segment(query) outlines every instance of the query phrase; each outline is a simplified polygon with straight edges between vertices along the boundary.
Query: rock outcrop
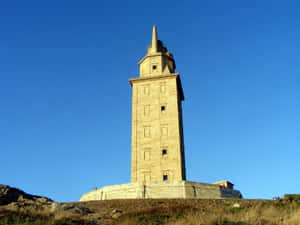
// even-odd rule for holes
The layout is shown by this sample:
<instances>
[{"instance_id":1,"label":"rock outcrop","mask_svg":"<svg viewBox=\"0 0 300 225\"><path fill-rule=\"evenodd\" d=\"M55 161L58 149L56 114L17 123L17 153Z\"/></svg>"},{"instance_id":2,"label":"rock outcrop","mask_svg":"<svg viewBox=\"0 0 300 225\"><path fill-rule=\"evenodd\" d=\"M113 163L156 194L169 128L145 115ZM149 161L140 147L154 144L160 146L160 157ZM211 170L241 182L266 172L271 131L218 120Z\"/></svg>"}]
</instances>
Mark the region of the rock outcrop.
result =
<instances>
[{"instance_id":1,"label":"rock outcrop","mask_svg":"<svg viewBox=\"0 0 300 225\"><path fill-rule=\"evenodd\" d=\"M43 219L53 219L55 220L66 219L82 221L86 221L85 225L86 224L97 224L93 222L96 218L100 217L88 208L83 205L85 204L63 203L55 202L49 198L41 196L32 195L25 192L19 189L11 187L7 185L0 185L0 222L1 218L5 218L8 211L12 213L19 213L19 215L26 215L33 218L41 216L46 217Z\"/></svg>"},{"instance_id":2,"label":"rock outcrop","mask_svg":"<svg viewBox=\"0 0 300 225\"><path fill-rule=\"evenodd\" d=\"M4 185L0 184L0 205L6 205L15 202L33 202L46 203L50 203L54 201L50 199L50 198L39 196L28 194L21 190L16 188L11 187L7 185Z\"/></svg>"}]
</instances>

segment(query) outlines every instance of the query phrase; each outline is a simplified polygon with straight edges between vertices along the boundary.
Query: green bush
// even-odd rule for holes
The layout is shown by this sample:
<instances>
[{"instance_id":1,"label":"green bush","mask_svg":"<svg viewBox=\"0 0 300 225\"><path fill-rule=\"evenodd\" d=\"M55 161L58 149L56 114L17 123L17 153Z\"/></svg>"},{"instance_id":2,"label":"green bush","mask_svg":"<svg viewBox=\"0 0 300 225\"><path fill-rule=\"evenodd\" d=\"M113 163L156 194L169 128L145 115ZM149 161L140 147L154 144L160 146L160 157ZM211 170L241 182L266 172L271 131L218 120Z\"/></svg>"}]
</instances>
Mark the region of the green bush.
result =
<instances>
[{"instance_id":1,"label":"green bush","mask_svg":"<svg viewBox=\"0 0 300 225\"><path fill-rule=\"evenodd\" d=\"M285 194L284 197L284 199L292 201L295 200L300 200L300 194Z\"/></svg>"}]
</instances>

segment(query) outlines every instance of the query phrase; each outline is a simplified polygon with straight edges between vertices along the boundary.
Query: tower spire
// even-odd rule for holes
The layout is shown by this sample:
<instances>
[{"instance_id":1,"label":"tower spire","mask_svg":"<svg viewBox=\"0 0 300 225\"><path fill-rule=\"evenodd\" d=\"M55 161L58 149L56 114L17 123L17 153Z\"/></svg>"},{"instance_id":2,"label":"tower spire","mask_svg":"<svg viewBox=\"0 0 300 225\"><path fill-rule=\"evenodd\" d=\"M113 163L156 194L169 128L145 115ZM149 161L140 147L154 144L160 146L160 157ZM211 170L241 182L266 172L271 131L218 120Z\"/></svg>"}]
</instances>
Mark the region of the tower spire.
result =
<instances>
[{"instance_id":1,"label":"tower spire","mask_svg":"<svg viewBox=\"0 0 300 225\"><path fill-rule=\"evenodd\" d=\"M151 49L153 53L157 52L157 34L156 27L154 24L152 34L152 40Z\"/></svg>"}]
</instances>

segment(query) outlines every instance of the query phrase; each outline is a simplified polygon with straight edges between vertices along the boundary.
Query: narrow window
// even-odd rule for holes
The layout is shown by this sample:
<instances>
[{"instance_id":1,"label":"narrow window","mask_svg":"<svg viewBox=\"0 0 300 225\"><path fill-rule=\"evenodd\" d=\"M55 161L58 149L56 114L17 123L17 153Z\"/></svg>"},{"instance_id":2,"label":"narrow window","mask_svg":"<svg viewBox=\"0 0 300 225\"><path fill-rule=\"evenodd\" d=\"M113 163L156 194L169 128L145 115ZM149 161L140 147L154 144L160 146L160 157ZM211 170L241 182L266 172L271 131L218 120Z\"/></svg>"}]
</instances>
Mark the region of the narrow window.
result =
<instances>
[{"instance_id":1,"label":"narrow window","mask_svg":"<svg viewBox=\"0 0 300 225\"><path fill-rule=\"evenodd\" d=\"M161 106L161 111L165 111L166 110L166 106Z\"/></svg>"},{"instance_id":2,"label":"narrow window","mask_svg":"<svg viewBox=\"0 0 300 225\"><path fill-rule=\"evenodd\" d=\"M166 181L168 180L168 175L163 175L163 180Z\"/></svg>"},{"instance_id":3,"label":"narrow window","mask_svg":"<svg viewBox=\"0 0 300 225\"><path fill-rule=\"evenodd\" d=\"M167 155L167 150L165 149L162 150L162 154L163 156Z\"/></svg>"}]
</instances>

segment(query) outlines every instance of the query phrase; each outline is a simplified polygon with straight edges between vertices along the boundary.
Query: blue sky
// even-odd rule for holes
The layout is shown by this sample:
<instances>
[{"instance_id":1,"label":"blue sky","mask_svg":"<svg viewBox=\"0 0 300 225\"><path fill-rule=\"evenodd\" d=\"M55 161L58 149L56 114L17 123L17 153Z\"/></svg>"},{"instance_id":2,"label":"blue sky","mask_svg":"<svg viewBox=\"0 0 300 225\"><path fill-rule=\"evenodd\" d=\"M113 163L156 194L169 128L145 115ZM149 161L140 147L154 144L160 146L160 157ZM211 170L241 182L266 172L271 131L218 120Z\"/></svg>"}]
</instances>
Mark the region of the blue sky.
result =
<instances>
[{"instance_id":1,"label":"blue sky","mask_svg":"<svg viewBox=\"0 0 300 225\"><path fill-rule=\"evenodd\" d=\"M300 44L299 13L300 4L296 1L158 1L29 1L1 1L0 7L0 183L11 185L30 193L47 196L57 201L77 201L81 195L97 187L130 182L131 88L127 79L138 77L138 62L145 54L151 39L152 26L157 25L158 36L174 56L185 94L183 105L183 118L186 153L187 180L211 183L225 179L233 182L246 198L270 198L288 193L299 193L300 179L300 95L299 86L300 82L299 51Z\"/></svg>"}]
</instances>

